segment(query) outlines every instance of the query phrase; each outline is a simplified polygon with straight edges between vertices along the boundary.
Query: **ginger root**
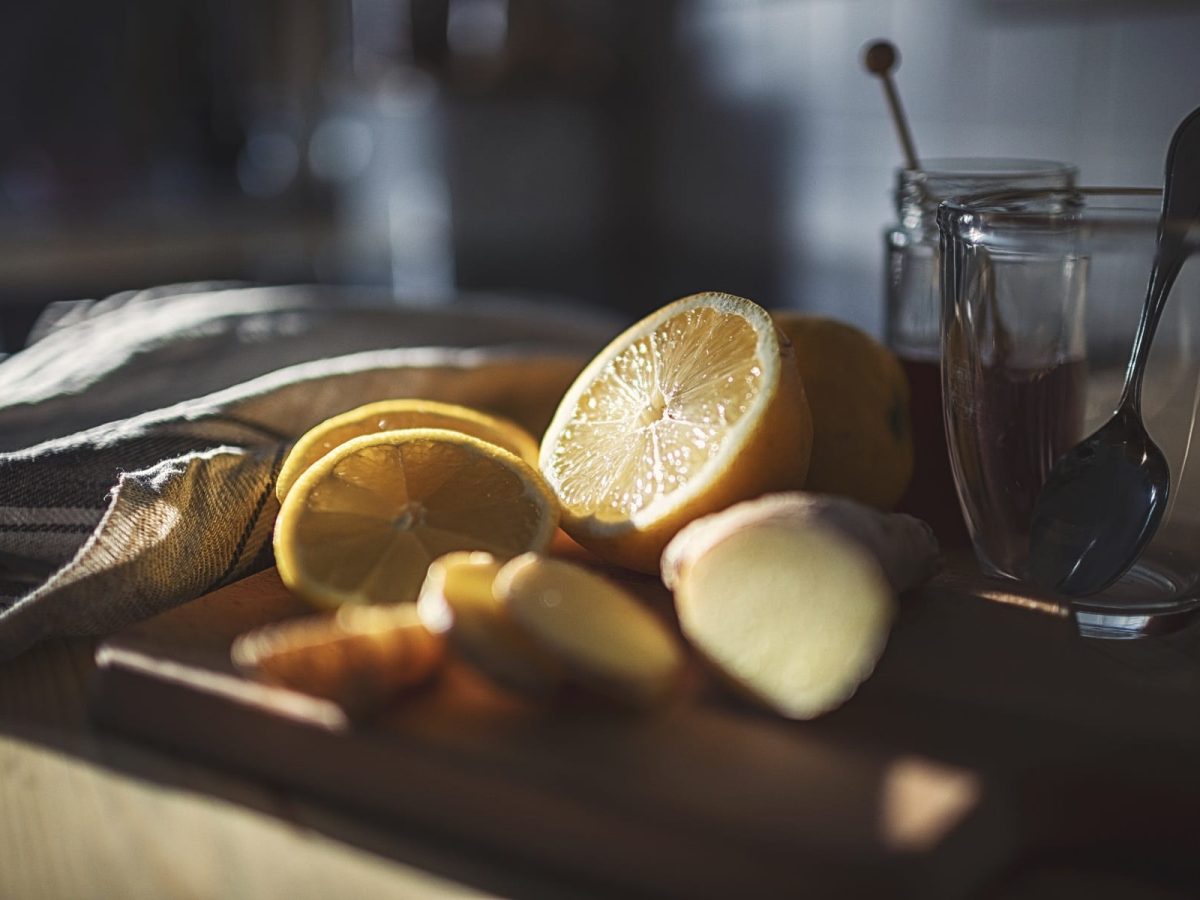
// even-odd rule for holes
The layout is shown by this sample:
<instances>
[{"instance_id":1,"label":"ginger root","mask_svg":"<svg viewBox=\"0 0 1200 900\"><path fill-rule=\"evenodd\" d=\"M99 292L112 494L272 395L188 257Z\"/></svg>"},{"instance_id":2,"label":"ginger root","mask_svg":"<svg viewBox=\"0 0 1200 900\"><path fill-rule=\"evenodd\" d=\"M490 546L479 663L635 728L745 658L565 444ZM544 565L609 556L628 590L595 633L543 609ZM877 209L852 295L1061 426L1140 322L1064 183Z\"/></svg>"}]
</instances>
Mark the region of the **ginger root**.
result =
<instances>
[{"instance_id":1,"label":"ginger root","mask_svg":"<svg viewBox=\"0 0 1200 900\"><path fill-rule=\"evenodd\" d=\"M896 595L919 584L933 573L939 550L930 527L909 515L882 513L849 499L796 492L764 496L692 522L669 543L662 560L662 580L673 591L681 628L700 653L748 697L789 718L811 719L843 704L870 675L883 652L896 611Z\"/></svg>"}]
</instances>

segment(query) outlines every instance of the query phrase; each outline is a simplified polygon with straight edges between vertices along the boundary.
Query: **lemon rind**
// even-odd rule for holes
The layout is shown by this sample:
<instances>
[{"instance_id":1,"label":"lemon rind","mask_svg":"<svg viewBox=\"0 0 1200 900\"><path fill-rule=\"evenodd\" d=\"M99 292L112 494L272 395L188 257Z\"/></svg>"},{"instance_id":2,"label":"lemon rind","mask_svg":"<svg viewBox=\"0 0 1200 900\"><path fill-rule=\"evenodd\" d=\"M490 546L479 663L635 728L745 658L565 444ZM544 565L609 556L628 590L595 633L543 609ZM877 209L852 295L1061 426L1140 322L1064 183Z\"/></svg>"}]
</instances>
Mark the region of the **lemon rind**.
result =
<instances>
[{"instance_id":1,"label":"lemon rind","mask_svg":"<svg viewBox=\"0 0 1200 900\"><path fill-rule=\"evenodd\" d=\"M474 424L504 436L523 452L516 454L531 466L536 465L538 442L528 431L510 420L470 407L448 402L418 398L402 397L377 401L361 405L326 419L309 429L296 440L282 466L277 481L277 495L281 501L296 484L303 472L291 479L284 490L284 473L288 473L289 462L294 458L305 454L322 433L386 413L394 413L398 411L428 412L448 418ZM385 433L379 430L361 436ZM311 469L323 456L306 467ZM499 444L495 444L502 449L509 450Z\"/></svg>"}]
</instances>

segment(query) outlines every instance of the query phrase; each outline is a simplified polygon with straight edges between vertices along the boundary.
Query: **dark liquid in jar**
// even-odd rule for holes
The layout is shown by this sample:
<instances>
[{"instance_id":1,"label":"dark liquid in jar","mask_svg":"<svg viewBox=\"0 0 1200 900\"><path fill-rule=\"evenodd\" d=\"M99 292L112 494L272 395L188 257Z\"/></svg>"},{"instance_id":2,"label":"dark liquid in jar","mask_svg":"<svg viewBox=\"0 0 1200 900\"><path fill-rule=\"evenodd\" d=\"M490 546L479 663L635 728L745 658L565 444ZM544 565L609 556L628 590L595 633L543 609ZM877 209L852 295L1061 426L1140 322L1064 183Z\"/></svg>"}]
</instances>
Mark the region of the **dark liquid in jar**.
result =
<instances>
[{"instance_id":1,"label":"dark liquid in jar","mask_svg":"<svg viewBox=\"0 0 1200 900\"><path fill-rule=\"evenodd\" d=\"M1082 360L1072 360L1037 368L999 366L983 369L961 386L969 406L959 399L952 420L962 479L970 488L971 515L980 544L987 549L993 563L1009 571L1019 569L1027 554L1029 529L1036 500L1054 462L1084 437L1083 432L1087 367Z\"/></svg>"},{"instance_id":2,"label":"dark liquid in jar","mask_svg":"<svg viewBox=\"0 0 1200 900\"><path fill-rule=\"evenodd\" d=\"M911 394L910 406L914 451L913 475L908 489L896 509L926 521L933 529L943 547L952 548L970 547L970 539L963 517L953 479L948 452L943 416L940 366L937 360L902 358L900 360L909 382Z\"/></svg>"}]
</instances>

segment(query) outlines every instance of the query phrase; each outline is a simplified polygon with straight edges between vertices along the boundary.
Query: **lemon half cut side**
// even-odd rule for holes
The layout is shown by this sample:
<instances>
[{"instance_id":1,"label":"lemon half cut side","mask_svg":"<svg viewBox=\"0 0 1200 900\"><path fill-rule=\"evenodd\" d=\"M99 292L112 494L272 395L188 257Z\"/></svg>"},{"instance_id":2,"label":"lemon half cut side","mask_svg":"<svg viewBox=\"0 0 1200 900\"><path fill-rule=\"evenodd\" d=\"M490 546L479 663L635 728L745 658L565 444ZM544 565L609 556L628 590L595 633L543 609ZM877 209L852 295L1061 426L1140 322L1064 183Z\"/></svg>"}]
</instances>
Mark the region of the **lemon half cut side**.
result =
<instances>
[{"instance_id":1,"label":"lemon half cut side","mask_svg":"<svg viewBox=\"0 0 1200 900\"><path fill-rule=\"evenodd\" d=\"M795 489L804 485L812 444L812 420L790 342L779 332L766 310L751 301L724 293L704 293L683 298L656 311L622 333L589 364L565 395L543 439L539 466L562 506L563 527L575 540L606 560L648 573L657 572L661 551L672 536L692 519L769 491Z\"/></svg>"}]
</instances>

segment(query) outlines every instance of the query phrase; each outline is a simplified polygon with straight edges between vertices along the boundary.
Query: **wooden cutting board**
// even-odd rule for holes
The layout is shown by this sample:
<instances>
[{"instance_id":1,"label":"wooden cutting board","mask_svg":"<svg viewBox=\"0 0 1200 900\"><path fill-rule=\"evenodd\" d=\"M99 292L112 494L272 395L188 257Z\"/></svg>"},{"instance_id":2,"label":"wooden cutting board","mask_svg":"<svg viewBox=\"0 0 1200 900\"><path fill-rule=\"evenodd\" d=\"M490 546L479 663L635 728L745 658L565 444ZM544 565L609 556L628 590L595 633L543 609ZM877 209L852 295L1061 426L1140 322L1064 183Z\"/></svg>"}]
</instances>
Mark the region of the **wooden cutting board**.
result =
<instances>
[{"instance_id":1,"label":"wooden cutting board","mask_svg":"<svg viewBox=\"0 0 1200 900\"><path fill-rule=\"evenodd\" d=\"M696 663L689 696L659 716L633 717L577 701L546 708L508 696L455 665L434 685L402 698L372 726L352 726L336 705L247 680L234 671L227 656L233 637L257 625L305 612L269 569L109 639L98 650L92 710L101 724L369 814L420 827L461 847L508 854L601 892L686 898L772 895L959 897L983 888L1023 859L1120 851L1127 856L1196 852L1200 799L1200 630L1151 641L1108 643L1081 640L1060 608L982 581L962 562L905 601L887 652L873 678L841 709L813 723L787 722L746 707L723 694ZM670 598L655 580L625 575L627 583L669 618Z\"/></svg>"}]
</instances>

